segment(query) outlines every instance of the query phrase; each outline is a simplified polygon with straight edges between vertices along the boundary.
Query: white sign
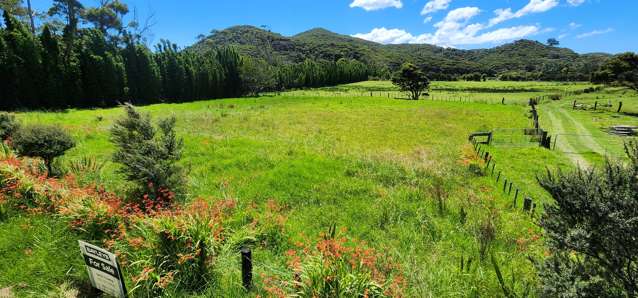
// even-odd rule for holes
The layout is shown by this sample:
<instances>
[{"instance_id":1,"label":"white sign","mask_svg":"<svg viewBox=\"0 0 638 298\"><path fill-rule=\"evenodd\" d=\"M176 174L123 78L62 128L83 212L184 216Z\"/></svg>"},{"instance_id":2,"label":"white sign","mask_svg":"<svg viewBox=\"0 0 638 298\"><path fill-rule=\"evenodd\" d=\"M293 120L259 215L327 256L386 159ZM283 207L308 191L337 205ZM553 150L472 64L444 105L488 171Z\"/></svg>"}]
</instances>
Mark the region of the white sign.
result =
<instances>
[{"instance_id":1,"label":"white sign","mask_svg":"<svg viewBox=\"0 0 638 298\"><path fill-rule=\"evenodd\" d=\"M106 293L115 297L127 297L124 281L115 255L101 248L79 240L79 245L85 261L92 286Z\"/></svg>"}]
</instances>

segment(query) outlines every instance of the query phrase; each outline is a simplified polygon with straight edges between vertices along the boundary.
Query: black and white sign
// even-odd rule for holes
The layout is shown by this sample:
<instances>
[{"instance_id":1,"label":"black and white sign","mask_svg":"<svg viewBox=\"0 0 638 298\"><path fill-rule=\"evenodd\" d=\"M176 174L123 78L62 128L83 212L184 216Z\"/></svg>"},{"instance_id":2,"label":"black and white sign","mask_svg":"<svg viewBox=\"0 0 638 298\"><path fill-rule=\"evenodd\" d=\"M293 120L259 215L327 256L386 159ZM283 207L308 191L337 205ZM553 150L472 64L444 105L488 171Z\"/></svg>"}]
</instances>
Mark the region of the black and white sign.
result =
<instances>
[{"instance_id":1,"label":"black and white sign","mask_svg":"<svg viewBox=\"0 0 638 298\"><path fill-rule=\"evenodd\" d=\"M106 293L115 297L127 297L124 281L115 255L101 248L79 240L80 249L84 258L92 285L96 288Z\"/></svg>"}]
</instances>

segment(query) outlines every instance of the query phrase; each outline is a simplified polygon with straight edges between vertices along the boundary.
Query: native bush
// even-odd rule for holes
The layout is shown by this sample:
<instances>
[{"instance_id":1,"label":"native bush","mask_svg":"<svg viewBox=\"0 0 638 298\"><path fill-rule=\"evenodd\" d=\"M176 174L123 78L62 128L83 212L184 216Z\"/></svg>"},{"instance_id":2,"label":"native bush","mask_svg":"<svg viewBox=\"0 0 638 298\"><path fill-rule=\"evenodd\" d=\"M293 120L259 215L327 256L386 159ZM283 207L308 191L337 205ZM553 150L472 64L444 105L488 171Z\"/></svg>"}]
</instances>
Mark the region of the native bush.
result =
<instances>
[{"instance_id":1,"label":"native bush","mask_svg":"<svg viewBox=\"0 0 638 298\"><path fill-rule=\"evenodd\" d=\"M626 164L607 160L601 169L579 170L569 173L560 172L548 174L540 179L540 183L554 198L555 204L545 206L546 213L540 222L545 231L548 245L551 254L539 268L543 283L542 292L547 297L634 297L638 295L638 240L637 236L638 224L638 143L632 142L625 146L630 162Z\"/></svg>"},{"instance_id":2,"label":"native bush","mask_svg":"<svg viewBox=\"0 0 638 298\"><path fill-rule=\"evenodd\" d=\"M47 168L49 175L52 175L52 163L55 158L64 155L65 152L75 146L75 142L68 133L56 126L48 125L32 125L23 127L16 131L13 140L13 145L18 154L25 156L42 158Z\"/></svg>"},{"instance_id":3,"label":"native bush","mask_svg":"<svg viewBox=\"0 0 638 298\"><path fill-rule=\"evenodd\" d=\"M183 140L177 137L175 130L176 119L174 117L160 120L156 128L152 125L150 116L141 114L130 103L123 106L127 115L117 120L111 131L111 140L116 146L116 150L113 156L113 161L121 165L120 172L126 176L127 180L134 184L131 194L134 203L144 203L143 207L169 206L174 198L180 198L184 195L186 181L183 169L178 163L182 156ZM152 204L148 204L149 199Z\"/></svg>"},{"instance_id":4,"label":"native bush","mask_svg":"<svg viewBox=\"0 0 638 298\"><path fill-rule=\"evenodd\" d=\"M11 137L13 133L17 130L18 126L18 124L16 120L14 115L4 112L0 112L0 141L3 141Z\"/></svg>"}]
</instances>

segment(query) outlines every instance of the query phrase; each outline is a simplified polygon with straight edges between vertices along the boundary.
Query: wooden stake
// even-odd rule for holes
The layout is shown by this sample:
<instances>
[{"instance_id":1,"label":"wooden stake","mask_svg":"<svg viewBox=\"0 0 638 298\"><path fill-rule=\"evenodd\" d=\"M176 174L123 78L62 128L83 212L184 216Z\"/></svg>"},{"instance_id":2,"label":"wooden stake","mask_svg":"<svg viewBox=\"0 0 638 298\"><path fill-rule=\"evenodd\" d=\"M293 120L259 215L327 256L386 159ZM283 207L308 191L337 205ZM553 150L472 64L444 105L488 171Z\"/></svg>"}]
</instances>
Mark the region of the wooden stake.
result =
<instances>
[{"instance_id":1,"label":"wooden stake","mask_svg":"<svg viewBox=\"0 0 638 298\"><path fill-rule=\"evenodd\" d=\"M241 251L242 267L242 280L243 286L248 292L252 287L252 271L253 267L252 262L252 254L250 248L246 247L242 247L240 253Z\"/></svg>"}]
</instances>

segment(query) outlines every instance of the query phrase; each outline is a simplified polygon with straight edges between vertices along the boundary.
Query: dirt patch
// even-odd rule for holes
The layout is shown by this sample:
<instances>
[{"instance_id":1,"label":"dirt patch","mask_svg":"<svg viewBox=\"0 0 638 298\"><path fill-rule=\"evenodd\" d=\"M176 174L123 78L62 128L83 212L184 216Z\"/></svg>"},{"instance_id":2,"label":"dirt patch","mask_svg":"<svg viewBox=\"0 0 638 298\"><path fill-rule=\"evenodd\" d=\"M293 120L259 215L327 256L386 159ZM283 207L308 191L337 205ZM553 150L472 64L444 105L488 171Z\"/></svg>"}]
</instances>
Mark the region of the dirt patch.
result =
<instances>
[{"instance_id":1,"label":"dirt patch","mask_svg":"<svg viewBox=\"0 0 638 298\"><path fill-rule=\"evenodd\" d=\"M4 288L1 288L0 291L0 298L11 298L15 297L13 293L12 287L8 287Z\"/></svg>"}]
</instances>

